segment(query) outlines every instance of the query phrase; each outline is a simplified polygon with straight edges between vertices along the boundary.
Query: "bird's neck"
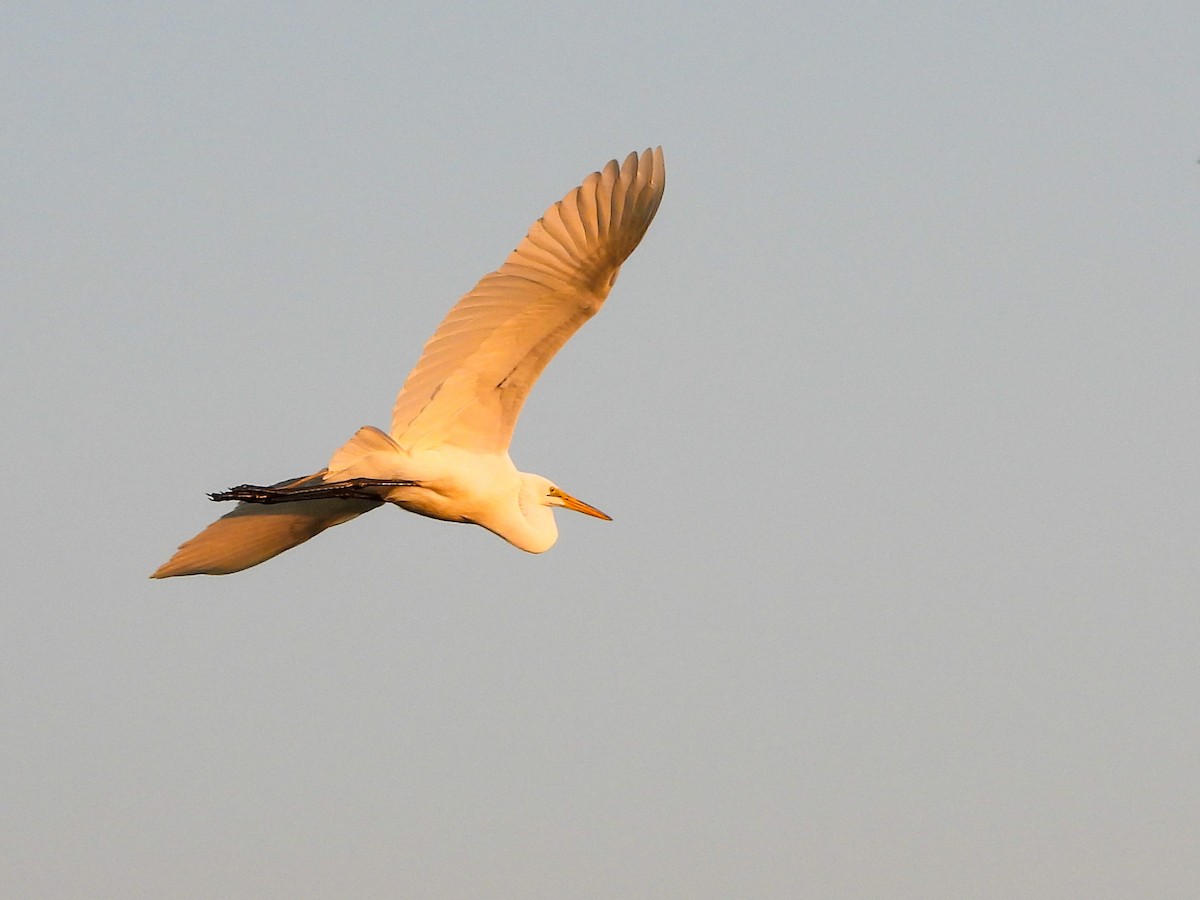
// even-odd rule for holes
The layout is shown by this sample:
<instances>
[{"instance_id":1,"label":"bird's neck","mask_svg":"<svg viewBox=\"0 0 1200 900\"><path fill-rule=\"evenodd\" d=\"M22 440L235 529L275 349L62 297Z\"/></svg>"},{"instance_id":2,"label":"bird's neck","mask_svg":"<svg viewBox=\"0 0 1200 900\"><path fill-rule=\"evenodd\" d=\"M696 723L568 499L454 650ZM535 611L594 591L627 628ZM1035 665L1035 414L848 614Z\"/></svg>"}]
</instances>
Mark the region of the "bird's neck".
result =
<instances>
[{"instance_id":1,"label":"bird's neck","mask_svg":"<svg viewBox=\"0 0 1200 900\"><path fill-rule=\"evenodd\" d=\"M541 553L553 546L557 539L558 533L553 511L545 502L545 492L541 479L521 473L519 487L513 502L505 504L495 520L479 523L516 547L531 553Z\"/></svg>"}]
</instances>

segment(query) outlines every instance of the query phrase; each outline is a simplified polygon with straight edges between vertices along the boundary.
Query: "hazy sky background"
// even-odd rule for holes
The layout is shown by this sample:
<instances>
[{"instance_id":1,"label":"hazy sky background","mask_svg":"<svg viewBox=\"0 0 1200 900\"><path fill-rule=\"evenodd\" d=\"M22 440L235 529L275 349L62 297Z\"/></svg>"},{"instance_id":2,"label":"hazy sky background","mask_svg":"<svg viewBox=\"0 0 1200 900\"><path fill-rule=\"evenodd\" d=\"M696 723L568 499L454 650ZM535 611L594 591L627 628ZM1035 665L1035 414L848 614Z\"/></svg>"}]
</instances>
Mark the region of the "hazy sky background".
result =
<instances>
[{"instance_id":1,"label":"hazy sky background","mask_svg":"<svg viewBox=\"0 0 1200 900\"><path fill-rule=\"evenodd\" d=\"M1200 896L1200 20L1194 3L804 4L211 4L11 2L3 12L0 242L4 600L0 600L0 894L6 897L1091 898ZM603 310L554 361L526 407L511 455L614 517L612 524L560 512L560 543L545 556L525 555L486 532L381 509L244 574L149 582L148 573L221 511L204 492L313 472L361 424L387 425L395 393L431 331L456 298L502 261L545 207L610 158L661 143L668 183L660 213Z\"/></svg>"}]
</instances>

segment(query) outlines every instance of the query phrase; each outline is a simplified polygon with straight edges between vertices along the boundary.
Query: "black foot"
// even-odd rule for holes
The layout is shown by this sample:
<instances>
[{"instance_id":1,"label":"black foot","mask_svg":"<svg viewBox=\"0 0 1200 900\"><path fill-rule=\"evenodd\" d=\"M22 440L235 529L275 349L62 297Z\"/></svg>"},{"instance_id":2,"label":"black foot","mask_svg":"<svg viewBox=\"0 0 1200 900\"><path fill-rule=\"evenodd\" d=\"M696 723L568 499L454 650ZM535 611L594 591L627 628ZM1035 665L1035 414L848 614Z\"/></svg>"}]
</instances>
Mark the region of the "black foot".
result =
<instances>
[{"instance_id":1,"label":"black foot","mask_svg":"<svg viewBox=\"0 0 1200 900\"><path fill-rule=\"evenodd\" d=\"M360 478L346 481L292 487L240 485L223 492L209 493L209 498L214 501L236 501L265 504L281 503L319 499L354 499L382 501L378 488L413 486L417 484L413 481Z\"/></svg>"}]
</instances>

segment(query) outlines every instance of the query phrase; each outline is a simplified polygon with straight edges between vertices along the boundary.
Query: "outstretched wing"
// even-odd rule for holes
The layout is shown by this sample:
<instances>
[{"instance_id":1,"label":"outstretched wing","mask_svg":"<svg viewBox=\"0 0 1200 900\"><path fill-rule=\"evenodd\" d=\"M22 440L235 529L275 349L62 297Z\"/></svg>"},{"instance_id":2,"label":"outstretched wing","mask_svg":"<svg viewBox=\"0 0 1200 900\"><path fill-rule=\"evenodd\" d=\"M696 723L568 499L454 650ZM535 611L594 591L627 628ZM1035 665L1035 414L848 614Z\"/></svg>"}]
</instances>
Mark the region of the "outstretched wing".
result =
<instances>
[{"instance_id":1,"label":"outstretched wing","mask_svg":"<svg viewBox=\"0 0 1200 900\"><path fill-rule=\"evenodd\" d=\"M240 571L265 561L311 538L325 529L345 522L380 505L382 501L349 499L319 499L276 504L239 503L235 508L179 547L176 553L149 577L156 578L198 574L227 574ZM286 481L272 486L283 488L322 484L323 470L314 475Z\"/></svg>"},{"instance_id":2,"label":"outstretched wing","mask_svg":"<svg viewBox=\"0 0 1200 900\"><path fill-rule=\"evenodd\" d=\"M546 211L500 269L486 276L452 308L429 341L398 396L393 413L391 434L407 451L446 444L481 452L506 451L526 395L548 362L579 327L598 311L615 281L620 266L640 242L656 212L663 193L665 172L661 148L630 154L619 167L614 159Z\"/></svg>"}]
</instances>

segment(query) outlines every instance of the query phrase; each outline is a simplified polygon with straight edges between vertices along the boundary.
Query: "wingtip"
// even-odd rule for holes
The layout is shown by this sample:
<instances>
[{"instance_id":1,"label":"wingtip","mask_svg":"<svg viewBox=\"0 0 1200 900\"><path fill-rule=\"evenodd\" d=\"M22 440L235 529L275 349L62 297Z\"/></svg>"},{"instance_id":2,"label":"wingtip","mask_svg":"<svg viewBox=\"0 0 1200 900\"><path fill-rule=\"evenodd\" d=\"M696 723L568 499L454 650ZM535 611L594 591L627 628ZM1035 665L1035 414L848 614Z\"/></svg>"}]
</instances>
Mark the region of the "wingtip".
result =
<instances>
[{"instance_id":1,"label":"wingtip","mask_svg":"<svg viewBox=\"0 0 1200 900\"><path fill-rule=\"evenodd\" d=\"M640 154L639 163L640 166L651 166L654 171L652 174L652 178L656 176L660 179L665 172L665 166L663 150L661 145L647 148Z\"/></svg>"},{"instance_id":2,"label":"wingtip","mask_svg":"<svg viewBox=\"0 0 1200 900\"><path fill-rule=\"evenodd\" d=\"M151 580L160 580L185 574L193 574L189 572L182 571L183 567L176 563L177 552L174 556L165 563L159 566L152 574L147 577Z\"/></svg>"}]
</instances>

